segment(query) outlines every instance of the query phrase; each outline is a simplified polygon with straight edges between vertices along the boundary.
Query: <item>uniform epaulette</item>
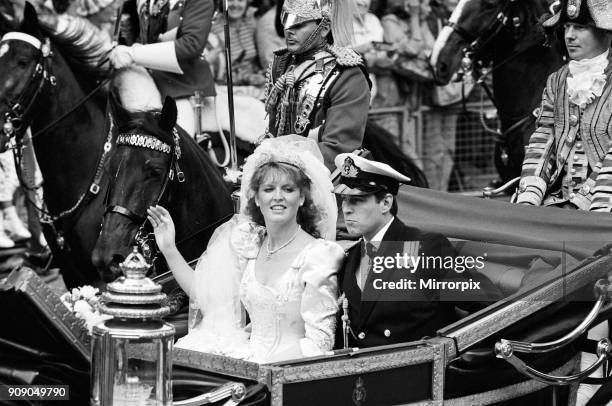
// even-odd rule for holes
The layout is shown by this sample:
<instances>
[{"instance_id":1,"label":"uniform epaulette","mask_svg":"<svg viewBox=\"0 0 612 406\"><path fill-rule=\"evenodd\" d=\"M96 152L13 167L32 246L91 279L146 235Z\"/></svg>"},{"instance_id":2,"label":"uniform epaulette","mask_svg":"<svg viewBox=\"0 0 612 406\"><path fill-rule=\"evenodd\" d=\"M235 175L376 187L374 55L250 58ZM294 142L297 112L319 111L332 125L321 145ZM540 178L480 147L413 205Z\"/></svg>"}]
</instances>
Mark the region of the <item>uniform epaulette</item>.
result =
<instances>
[{"instance_id":1,"label":"uniform epaulette","mask_svg":"<svg viewBox=\"0 0 612 406\"><path fill-rule=\"evenodd\" d=\"M333 45L328 46L328 50L336 59L338 66L358 66L363 64L363 60L360 54L350 48L345 47L341 47Z\"/></svg>"}]
</instances>

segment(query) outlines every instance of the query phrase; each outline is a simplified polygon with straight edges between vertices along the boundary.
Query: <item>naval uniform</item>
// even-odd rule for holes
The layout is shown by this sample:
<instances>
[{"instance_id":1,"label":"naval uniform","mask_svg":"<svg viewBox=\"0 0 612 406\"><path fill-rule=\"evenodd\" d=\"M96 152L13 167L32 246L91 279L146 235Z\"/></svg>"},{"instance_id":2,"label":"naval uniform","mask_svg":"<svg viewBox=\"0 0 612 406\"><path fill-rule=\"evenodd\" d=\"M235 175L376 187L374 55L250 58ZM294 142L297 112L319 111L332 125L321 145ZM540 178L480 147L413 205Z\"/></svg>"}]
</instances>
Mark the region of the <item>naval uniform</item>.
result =
<instances>
[{"instance_id":1,"label":"naval uniform","mask_svg":"<svg viewBox=\"0 0 612 406\"><path fill-rule=\"evenodd\" d=\"M362 254L362 244L356 244L348 250L345 263L339 274L339 287L348 300L350 324L354 334L349 334L349 346L361 348L405 342L421 339L426 336L434 336L437 330L451 323L454 318L454 304L447 301L441 301L438 292L416 290L413 294L407 291L393 292L389 289L379 290L374 289L373 279L379 278L386 282L399 281L403 278L410 278L410 274L406 269L388 268L377 274L370 270L362 291L357 283L356 273L369 258ZM454 250L448 240L440 234L422 232L415 228L407 226L395 217L384 235L379 248L375 256L394 257L398 254L447 257L454 256ZM340 349L343 345L342 322L339 317L335 346ZM428 269L426 278L435 274L446 275L445 271L438 269Z\"/></svg>"}]
</instances>

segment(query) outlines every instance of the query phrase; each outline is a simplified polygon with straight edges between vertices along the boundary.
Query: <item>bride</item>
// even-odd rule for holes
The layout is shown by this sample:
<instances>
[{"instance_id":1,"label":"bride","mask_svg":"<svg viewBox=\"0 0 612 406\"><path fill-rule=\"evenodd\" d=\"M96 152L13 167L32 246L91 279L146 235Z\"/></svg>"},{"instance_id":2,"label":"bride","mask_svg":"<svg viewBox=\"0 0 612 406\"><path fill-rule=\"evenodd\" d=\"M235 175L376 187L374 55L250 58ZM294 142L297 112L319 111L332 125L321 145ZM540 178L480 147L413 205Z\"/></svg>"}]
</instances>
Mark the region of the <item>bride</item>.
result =
<instances>
[{"instance_id":1,"label":"bride","mask_svg":"<svg viewBox=\"0 0 612 406\"><path fill-rule=\"evenodd\" d=\"M321 155L315 143L303 137L288 136L265 140L246 161L243 173L240 213L216 230L194 273L176 248L174 225L167 210L160 206L148 209L148 219L153 225L157 243L176 279L191 300L190 333L177 342L177 347L225 355L261 363L318 355L332 349L337 308L337 272L344 257L343 248L330 240L334 239L337 212L328 171L323 164ZM245 327L245 309L251 324Z\"/></svg>"}]
</instances>

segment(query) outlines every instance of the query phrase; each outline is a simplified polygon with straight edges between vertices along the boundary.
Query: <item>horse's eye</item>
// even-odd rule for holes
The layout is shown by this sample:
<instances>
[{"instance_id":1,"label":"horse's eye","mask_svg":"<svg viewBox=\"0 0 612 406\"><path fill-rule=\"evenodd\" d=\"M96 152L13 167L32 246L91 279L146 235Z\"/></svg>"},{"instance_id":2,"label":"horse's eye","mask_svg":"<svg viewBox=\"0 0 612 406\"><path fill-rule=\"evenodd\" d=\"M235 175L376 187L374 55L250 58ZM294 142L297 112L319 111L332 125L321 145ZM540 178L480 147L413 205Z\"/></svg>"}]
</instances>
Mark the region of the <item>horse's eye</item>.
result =
<instances>
[{"instance_id":1,"label":"horse's eye","mask_svg":"<svg viewBox=\"0 0 612 406\"><path fill-rule=\"evenodd\" d=\"M18 67L23 68L27 68L29 64L28 60L24 59L19 59L17 62Z\"/></svg>"},{"instance_id":2,"label":"horse's eye","mask_svg":"<svg viewBox=\"0 0 612 406\"><path fill-rule=\"evenodd\" d=\"M157 178L161 178L163 176L163 172L161 168L159 168L151 167L150 169L149 167L149 172L150 176L157 179Z\"/></svg>"}]
</instances>

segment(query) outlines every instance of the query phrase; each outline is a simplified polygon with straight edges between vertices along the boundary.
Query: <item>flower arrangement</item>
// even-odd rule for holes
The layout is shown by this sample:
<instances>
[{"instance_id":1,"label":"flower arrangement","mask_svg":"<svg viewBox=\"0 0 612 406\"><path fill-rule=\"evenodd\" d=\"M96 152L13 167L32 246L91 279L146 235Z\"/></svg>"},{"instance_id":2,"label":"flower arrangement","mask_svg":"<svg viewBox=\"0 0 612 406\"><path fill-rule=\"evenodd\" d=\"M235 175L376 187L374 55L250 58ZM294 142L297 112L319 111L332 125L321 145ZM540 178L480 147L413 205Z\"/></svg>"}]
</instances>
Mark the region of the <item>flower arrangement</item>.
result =
<instances>
[{"instance_id":1,"label":"flower arrangement","mask_svg":"<svg viewBox=\"0 0 612 406\"><path fill-rule=\"evenodd\" d=\"M86 285L79 288L74 288L69 292L64 293L60 298L63 304L79 318L85 321L86 326L90 335L92 332L93 326L101 322L113 318L109 315L101 314L99 310L100 298L99 289L88 285Z\"/></svg>"}]
</instances>

